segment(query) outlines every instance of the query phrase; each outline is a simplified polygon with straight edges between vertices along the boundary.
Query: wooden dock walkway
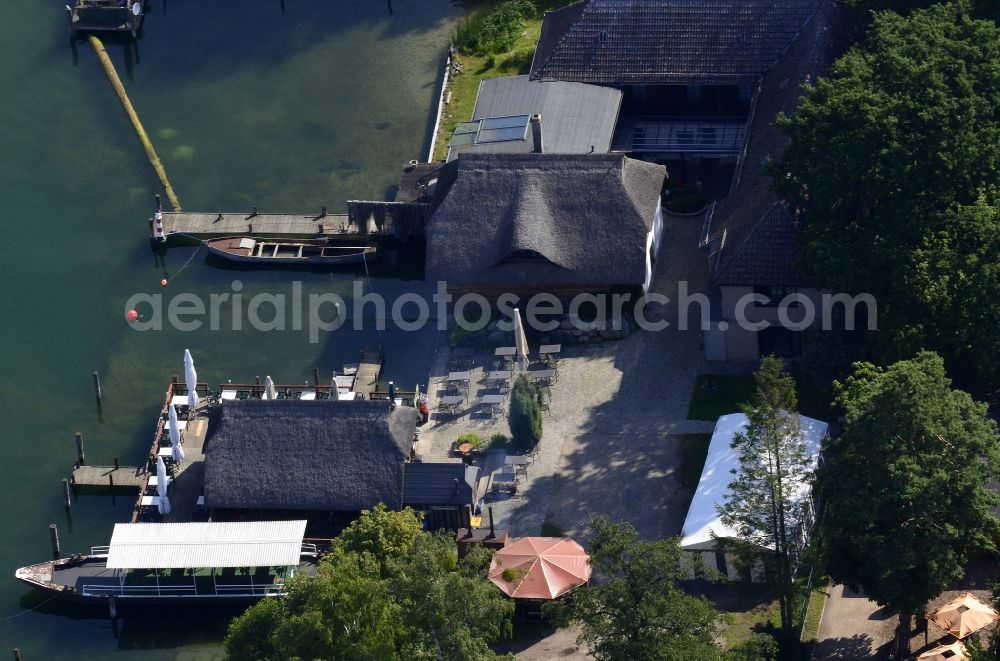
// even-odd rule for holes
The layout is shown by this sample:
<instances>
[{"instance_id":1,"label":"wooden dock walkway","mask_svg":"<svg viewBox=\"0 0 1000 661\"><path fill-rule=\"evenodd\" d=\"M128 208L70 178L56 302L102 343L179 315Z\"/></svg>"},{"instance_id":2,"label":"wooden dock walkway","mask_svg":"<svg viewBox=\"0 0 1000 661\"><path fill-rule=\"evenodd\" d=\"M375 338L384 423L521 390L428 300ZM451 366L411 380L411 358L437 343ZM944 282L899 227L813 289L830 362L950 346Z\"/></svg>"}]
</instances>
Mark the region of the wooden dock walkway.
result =
<instances>
[{"instance_id":1,"label":"wooden dock walkway","mask_svg":"<svg viewBox=\"0 0 1000 661\"><path fill-rule=\"evenodd\" d=\"M348 236L358 233L357 227L351 228L347 214L318 214L310 215L235 213L196 213L163 211L162 216L163 230L169 240L172 233L180 233L201 239L250 234L263 237L289 237Z\"/></svg>"},{"instance_id":2,"label":"wooden dock walkway","mask_svg":"<svg viewBox=\"0 0 1000 661\"><path fill-rule=\"evenodd\" d=\"M376 390L383 363L383 354L379 351L362 351L360 364L358 366L357 372L353 387L353 391L360 394L360 398L366 400L370 399L370 393Z\"/></svg>"},{"instance_id":3,"label":"wooden dock walkway","mask_svg":"<svg viewBox=\"0 0 1000 661\"><path fill-rule=\"evenodd\" d=\"M117 468L113 466L101 466L83 465L74 469L72 475L72 484L77 487L110 487L109 476L113 481L114 488L140 488L147 477L145 470L141 467L121 466Z\"/></svg>"}]
</instances>

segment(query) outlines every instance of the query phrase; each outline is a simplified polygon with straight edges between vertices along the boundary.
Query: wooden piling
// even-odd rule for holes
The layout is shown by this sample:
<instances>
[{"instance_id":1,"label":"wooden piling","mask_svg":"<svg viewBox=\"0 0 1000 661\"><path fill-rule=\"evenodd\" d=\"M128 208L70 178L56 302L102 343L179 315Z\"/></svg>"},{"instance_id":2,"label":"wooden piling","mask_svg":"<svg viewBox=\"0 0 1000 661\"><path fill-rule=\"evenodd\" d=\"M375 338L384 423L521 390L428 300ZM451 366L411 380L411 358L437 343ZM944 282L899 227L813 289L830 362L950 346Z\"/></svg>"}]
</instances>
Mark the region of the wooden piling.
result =
<instances>
[{"instance_id":1,"label":"wooden piling","mask_svg":"<svg viewBox=\"0 0 1000 661\"><path fill-rule=\"evenodd\" d=\"M80 432L76 432L74 436L78 454L78 459L79 465L83 465L86 463L85 456L83 441L83 434Z\"/></svg>"},{"instance_id":2,"label":"wooden piling","mask_svg":"<svg viewBox=\"0 0 1000 661\"><path fill-rule=\"evenodd\" d=\"M168 179L164 168L127 95L119 77L101 41L96 36L90 35L89 40L99 59L113 88L118 96L123 107L130 120L152 166L161 181L166 193L167 197L175 211L180 211L181 205Z\"/></svg>"},{"instance_id":3,"label":"wooden piling","mask_svg":"<svg viewBox=\"0 0 1000 661\"><path fill-rule=\"evenodd\" d=\"M312 371L313 377L314 387L318 388L320 384L320 378L319 371L318 367L313 367Z\"/></svg>"},{"instance_id":4,"label":"wooden piling","mask_svg":"<svg viewBox=\"0 0 1000 661\"><path fill-rule=\"evenodd\" d=\"M71 492L70 483L67 478L63 478L62 481L64 489L65 507L67 510L71 510L72 504Z\"/></svg>"},{"instance_id":5,"label":"wooden piling","mask_svg":"<svg viewBox=\"0 0 1000 661\"><path fill-rule=\"evenodd\" d=\"M14 648L13 653L14 661L22 661L22 657L20 652L18 648Z\"/></svg>"},{"instance_id":6,"label":"wooden piling","mask_svg":"<svg viewBox=\"0 0 1000 661\"><path fill-rule=\"evenodd\" d=\"M61 555L60 545L57 525L53 523L49 525L49 532L51 548L53 556L53 559L59 559Z\"/></svg>"},{"instance_id":7,"label":"wooden piling","mask_svg":"<svg viewBox=\"0 0 1000 661\"><path fill-rule=\"evenodd\" d=\"M119 460L116 456L113 461L114 463L115 470L118 470L119 468Z\"/></svg>"},{"instance_id":8,"label":"wooden piling","mask_svg":"<svg viewBox=\"0 0 1000 661\"><path fill-rule=\"evenodd\" d=\"M93 373L93 380L96 398L99 403L102 399L102 391L99 373L96 369Z\"/></svg>"}]
</instances>

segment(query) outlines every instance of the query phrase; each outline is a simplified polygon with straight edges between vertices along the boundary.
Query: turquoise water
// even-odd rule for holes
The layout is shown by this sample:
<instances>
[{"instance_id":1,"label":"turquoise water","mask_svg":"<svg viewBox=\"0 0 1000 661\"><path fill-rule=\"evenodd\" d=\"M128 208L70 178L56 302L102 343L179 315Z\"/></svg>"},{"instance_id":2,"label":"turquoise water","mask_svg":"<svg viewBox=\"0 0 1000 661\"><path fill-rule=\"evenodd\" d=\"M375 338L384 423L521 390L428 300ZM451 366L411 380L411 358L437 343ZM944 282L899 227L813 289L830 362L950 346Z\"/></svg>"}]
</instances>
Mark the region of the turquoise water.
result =
<instances>
[{"instance_id":1,"label":"turquoise water","mask_svg":"<svg viewBox=\"0 0 1000 661\"><path fill-rule=\"evenodd\" d=\"M12 578L13 568L49 557L47 524L58 523L65 553L107 542L114 522L128 517L130 498L87 495L75 503L71 520L63 510L59 483L75 460L73 432L83 431L90 463L140 461L149 442L162 394L171 374L182 374L182 349L191 348L203 382L246 381L269 373L278 382L305 382L317 365L325 376L380 341L375 331L338 330L311 344L307 331L270 332L219 330L136 332L124 323L125 302L135 293L208 295L231 290L240 279L246 299L259 291L291 295L291 279L301 280L304 294L332 291L348 296L360 274L222 270L198 255L181 271L195 249L173 247L160 262L145 237L152 196L159 186L88 43L70 47L62 1L6 0L8 27L0 46L0 166L0 206L3 320L0 337L2 347L0 501L3 524L0 564L0 654L19 646L25 660L75 658L216 659L223 623L204 614L159 616L125 623L116 640L108 618L47 604ZM152 0L137 54L122 44L106 44L186 210L299 210L342 211L345 199L383 199L405 161L426 155L443 55L459 9L446 0L285 0L252 0L238 3ZM431 332L407 333L389 328L383 333L388 377L407 388L425 376L434 338ZM371 286L386 296L424 288L404 254L400 262L380 264ZM90 374L101 371L105 396L100 412L94 404ZM164 291L158 283L165 273L172 279Z\"/></svg>"}]
</instances>

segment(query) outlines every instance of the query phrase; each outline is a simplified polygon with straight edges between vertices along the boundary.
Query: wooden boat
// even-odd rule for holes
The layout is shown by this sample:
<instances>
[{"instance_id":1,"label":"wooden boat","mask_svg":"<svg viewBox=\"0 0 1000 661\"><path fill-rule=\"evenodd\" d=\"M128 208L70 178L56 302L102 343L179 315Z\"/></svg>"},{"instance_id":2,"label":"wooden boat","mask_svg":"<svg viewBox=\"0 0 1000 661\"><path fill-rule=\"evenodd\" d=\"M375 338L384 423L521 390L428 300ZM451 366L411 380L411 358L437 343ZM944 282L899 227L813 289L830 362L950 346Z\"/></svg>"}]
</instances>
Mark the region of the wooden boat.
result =
<instances>
[{"instance_id":1,"label":"wooden boat","mask_svg":"<svg viewBox=\"0 0 1000 661\"><path fill-rule=\"evenodd\" d=\"M296 241L271 239L258 239L250 237L226 237L206 240L203 244L211 253L227 260L244 263L277 264L325 265L358 263L375 258L378 250L374 245L356 246L341 246L324 239Z\"/></svg>"},{"instance_id":2,"label":"wooden boat","mask_svg":"<svg viewBox=\"0 0 1000 661\"><path fill-rule=\"evenodd\" d=\"M116 525L111 545L92 548L89 554L34 564L16 569L15 577L34 588L66 600L91 604L108 604L113 596L118 603L141 605L160 603L251 603L265 597L284 596L286 578L299 573L316 575L317 551L315 545L301 543L306 521L285 522L131 523Z\"/></svg>"}]
</instances>

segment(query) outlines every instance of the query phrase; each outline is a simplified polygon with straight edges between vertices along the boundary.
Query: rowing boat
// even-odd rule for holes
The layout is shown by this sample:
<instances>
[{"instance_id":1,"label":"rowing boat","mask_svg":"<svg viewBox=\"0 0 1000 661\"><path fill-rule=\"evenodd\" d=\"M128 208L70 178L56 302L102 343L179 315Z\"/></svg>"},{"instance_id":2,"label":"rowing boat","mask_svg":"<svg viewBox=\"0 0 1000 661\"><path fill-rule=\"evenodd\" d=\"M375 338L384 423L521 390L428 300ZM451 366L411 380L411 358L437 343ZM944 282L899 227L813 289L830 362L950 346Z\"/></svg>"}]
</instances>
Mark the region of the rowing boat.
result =
<instances>
[{"instance_id":1,"label":"rowing boat","mask_svg":"<svg viewBox=\"0 0 1000 661\"><path fill-rule=\"evenodd\" d=\"M226 237L207 240L203 243L209 252L221 258L241 263L296 264L306 265L321 264L325 265L358 263L375 258L378 250L374 245L354 246L345 246L332 243L324 239L294 241L290 240L258 239L250 237Z\"/></svg>"}]
</instances>

